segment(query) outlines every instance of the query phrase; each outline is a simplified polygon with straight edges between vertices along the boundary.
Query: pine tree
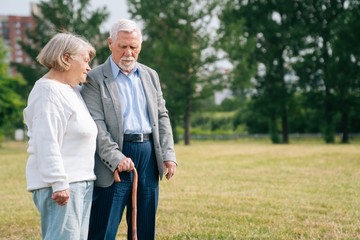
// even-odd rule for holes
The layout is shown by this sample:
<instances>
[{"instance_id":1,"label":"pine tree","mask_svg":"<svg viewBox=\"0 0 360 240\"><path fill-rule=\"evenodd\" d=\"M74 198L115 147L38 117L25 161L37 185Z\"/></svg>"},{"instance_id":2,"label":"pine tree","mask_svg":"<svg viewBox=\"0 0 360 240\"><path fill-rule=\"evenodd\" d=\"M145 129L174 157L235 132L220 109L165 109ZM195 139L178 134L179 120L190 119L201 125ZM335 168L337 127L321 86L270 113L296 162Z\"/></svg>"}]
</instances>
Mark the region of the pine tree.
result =
<instances>
[{"instance_id":1,"label":"pine tree","mask_svg":"<svg viewBox=\"0 0 360 240\"><path fill-rule=\"evenodd\" d=\"M26 32L27 38L20 41L21 47L32 60L34 64L30 65L26 65L17 63L12 63L24 77L28 83L27 94L34 84L34 82L42 76L47 70L36 62L36 57L40 51L51 38L54 35L58 32L68 31L84 37L93 44L97 52L96 58L94 59L93 64L102 63L109 54L107 43L107 35L101 32L100 28L109 15L105 7L91 11L89 10L90 6L90 0L51 0L47 1L41 1L38 5L39 12L32 12L32 15L35 21L35 28Z\"/></svg>"}]
</instances>

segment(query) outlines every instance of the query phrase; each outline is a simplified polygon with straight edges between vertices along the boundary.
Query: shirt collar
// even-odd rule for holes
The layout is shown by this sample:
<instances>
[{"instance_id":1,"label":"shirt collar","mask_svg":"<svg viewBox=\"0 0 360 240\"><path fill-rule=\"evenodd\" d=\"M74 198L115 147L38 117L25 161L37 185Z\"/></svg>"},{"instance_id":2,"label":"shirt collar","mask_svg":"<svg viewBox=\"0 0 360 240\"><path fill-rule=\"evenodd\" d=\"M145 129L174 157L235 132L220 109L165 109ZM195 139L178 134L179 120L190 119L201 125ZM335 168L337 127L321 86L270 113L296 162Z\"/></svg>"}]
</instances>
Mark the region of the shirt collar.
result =
<instances>
[{"instance_id":1,"label":"shirt collar","mask_svg":"<svg viewBox=\"0 0 360 240\"><path fill-rule=\"evenodd\" d=\"M114 78L115 80L120 72L123 73L121 69L116 65L112 58L113 57L110 57L110 61L112 72ZM139 73L138 65L139 64L135 63L135 67L131 72L130 74Z\"/></svg>"}]
</instances>

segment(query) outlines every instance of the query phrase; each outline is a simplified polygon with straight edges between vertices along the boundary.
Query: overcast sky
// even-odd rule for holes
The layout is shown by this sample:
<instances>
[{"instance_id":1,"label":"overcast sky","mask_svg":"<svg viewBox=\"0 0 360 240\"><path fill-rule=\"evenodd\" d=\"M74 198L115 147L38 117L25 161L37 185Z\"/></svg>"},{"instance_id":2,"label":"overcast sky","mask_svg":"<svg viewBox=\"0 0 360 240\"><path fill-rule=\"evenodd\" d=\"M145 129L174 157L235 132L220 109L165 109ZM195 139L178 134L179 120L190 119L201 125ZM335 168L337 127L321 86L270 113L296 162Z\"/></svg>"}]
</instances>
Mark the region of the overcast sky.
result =
<instances>
[{"instance_id":1,"label":"overcast sky","mask_svg":"<svg viewBox=\"0 0 360 240\"><path fill-rule=\"evenodd\" d=\"M111 25L116 21L121 18L128 18L130 17L128 13L127 2L126 0L90 0L91 8L96 8L100 7L105 6L110 13L107 23L106 21L102 29L108 31ZM39 4L40 0L0 0L0 15L11 15L30 16L30 4L31 2Z\"/></svg>"}]
</instances>

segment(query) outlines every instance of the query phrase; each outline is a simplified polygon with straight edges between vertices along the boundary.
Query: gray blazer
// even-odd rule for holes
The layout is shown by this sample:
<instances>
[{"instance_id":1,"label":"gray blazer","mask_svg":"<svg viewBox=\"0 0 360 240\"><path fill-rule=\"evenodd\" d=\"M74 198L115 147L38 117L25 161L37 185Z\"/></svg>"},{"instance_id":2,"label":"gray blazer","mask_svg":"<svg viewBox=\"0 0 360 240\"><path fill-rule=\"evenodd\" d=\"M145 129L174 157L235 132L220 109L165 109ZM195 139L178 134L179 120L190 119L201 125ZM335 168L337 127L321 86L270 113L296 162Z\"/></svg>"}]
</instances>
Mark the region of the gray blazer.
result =
<instances>
[{"instance_id":1,"label":"gray blazer","mask_svg":"<svg viewBox=\"0 0 360 240\"><path fill-rule=\"evenodd\" d=\"M105 63L96 67L88 73L87 79L87 83L83 84L81 92L88 109L96 124L98 129L97 146L95 157L95 173L97 178L94 186L105 187L109 186L114 182L113 173L122 159L127 158L122 154L123 138L123 125L124 121L122 113L121 100L117 84L112 74L110 62L110 56ZM163 161L172 161L176 163L176 158L174 148L174 143L170 121L161 89L158 74L152 69L142 64L138 63L141 80L148 104L148 111L152 128L152 135L160 180L164 174Z\"/></svg>"}]
</instances>

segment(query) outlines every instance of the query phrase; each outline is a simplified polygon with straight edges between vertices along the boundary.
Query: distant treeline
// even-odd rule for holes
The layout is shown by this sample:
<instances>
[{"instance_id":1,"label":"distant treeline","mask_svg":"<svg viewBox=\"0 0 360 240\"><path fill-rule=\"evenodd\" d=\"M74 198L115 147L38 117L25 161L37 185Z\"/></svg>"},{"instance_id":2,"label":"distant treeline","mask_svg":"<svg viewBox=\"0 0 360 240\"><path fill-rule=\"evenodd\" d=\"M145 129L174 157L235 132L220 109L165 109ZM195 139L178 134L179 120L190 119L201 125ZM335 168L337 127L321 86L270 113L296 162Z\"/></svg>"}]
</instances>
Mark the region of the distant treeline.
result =
<instances>
[{"instance_id":1,"label":"distant treeline","mask_svg":"<svg viewBox=\"0 0 360 240\"><path fill-rule=\"evenodd\" d=\"M273 143L288 143L293 133L320 133L325 143L339 142L346 143L350 141L350 133L360 133L360 127L360 0L255 0L243 1L221 0L185 0L179 1L157 0L127 0L130 16L141 24L144 36L139 61L155 69L159 75L174 131L175 141L183 138L186 145L190 144L191 138L205 131L209 134L267 134ZM25 80L10 78L6 75L6 52L0 40L0 137L15 127L22 127L22 110L25 105L28 94L35 81L47 71L35 62L39 51L57 30L70 31L84 36L96 47L97 55L92 65L102 64L110 54L107 43L108 33L101 30L109 14L106 8L92 9L89 0L48 0L39 3L38 9L42 14L33 15L36 25L19 43L23 51L27 54L34 64L26 65L11 63ZM213 102L213 93L223 89L230 89L233 95L217 107ZM210 119L207 114L216 115Z\"/></svg>"}]
</instances>

